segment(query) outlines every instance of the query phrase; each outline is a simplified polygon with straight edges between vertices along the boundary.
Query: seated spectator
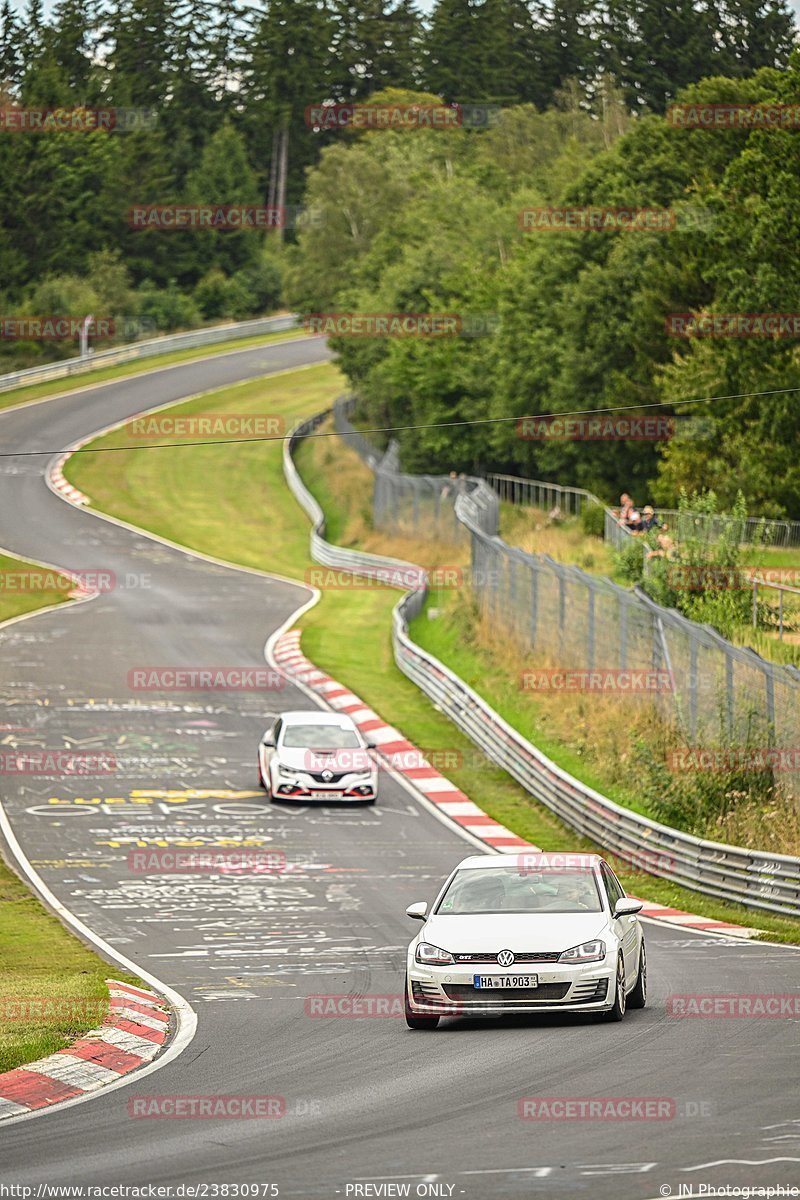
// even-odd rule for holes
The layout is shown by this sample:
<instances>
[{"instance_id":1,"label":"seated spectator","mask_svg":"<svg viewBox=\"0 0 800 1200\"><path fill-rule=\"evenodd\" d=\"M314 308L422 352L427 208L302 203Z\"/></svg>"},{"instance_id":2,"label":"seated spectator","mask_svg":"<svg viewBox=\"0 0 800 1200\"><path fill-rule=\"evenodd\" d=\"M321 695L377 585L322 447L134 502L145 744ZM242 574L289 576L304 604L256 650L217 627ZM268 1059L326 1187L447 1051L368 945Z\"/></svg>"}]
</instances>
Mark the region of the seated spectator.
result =
<instances>
[{"instance_id":1,"label":"seated spectator","mask_svg":"<svg viewBox=\"0 0 800 1200\"><path fill-rule=\"evenodd\" d=\"M648 505L643 508L643 519L641 525L643 532L648 532L654 528L662 528L662 524L655 514L652 506Z\"/></svg>"},{"instance_id":2,"label":"seated spectator","mask_svg":"<svg viewBox=\"0 0 800 1200\"><path fill-rule=\"evenodd\" d=\"M662 532L656 538L657 548L648 551L646 556L648 560L656 557L670 559L674 558L675 542L666 533ZM665 525L662 529L666 529Z\"/></svg>"},{"instance_id":3,"label":"seated spectator","mask_svg":"<svg viewBox=\"0 0 800 1200\"><path fill-rule=\"evenodd\" d=\"M631 532L635 534L641 533L643 527L641 514L632 508L624 522L625 527Z\"/></svg>"}]
</instances>

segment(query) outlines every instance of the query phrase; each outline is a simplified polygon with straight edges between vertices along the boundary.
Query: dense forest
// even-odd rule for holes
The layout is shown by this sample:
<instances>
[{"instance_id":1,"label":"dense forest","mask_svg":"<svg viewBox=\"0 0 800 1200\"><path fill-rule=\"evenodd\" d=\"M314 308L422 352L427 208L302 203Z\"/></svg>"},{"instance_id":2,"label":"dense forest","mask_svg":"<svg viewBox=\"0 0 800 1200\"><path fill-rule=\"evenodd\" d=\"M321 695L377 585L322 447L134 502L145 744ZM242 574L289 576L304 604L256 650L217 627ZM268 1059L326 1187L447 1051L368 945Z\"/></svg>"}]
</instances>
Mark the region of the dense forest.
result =
<instances>
[{"instance_id":1,"label":"dense forest","mask_svg":"<svg viewBox=\"0 0 800 1200\"><path fill-rule=\"evenodd\" d=\"M4 315L103 313L116 317L120 330L153 332L263 313L287 302L303 311L455 312L486 320L487 335L438 340L338 338L343 365L364 398L364 414L382 424L638 405L800 386L796 345L791 338L674 338L664 324L672 312L800 312L796 250L800 208L799 129L677 128L664 114L672 101L800 104L800 68L791 13L782 0L730 0L708 3L613 0L441 0L424 16L407 0L272 0L266 4L59 0L45 20L40 0L19 11L3 0L0 10L0 80L4 109L113 106L147 118L109 131L41 133L0 132L0 298ZM435 430L402 441L403 460L412 469L506 469L579 483L610 497L624 479L632 488L657 476L654 497L664 503L702 482L731 502L739 486L757 511L800 515L800 434L796 396L785 393L701 405L668 443L535 441L520 438L513 423L447 435ZM490 105L491 127L371 131L320 128L307 119L308 106L367 100L374 104ZM306 215L272 232L131 229L131 205L286 205ZM669 230L547 232L522 226L521 211L549 205L665 208L675 217ZM75 351L75 345L0 340L0 370Z\"/></svg>"}]
</instances>

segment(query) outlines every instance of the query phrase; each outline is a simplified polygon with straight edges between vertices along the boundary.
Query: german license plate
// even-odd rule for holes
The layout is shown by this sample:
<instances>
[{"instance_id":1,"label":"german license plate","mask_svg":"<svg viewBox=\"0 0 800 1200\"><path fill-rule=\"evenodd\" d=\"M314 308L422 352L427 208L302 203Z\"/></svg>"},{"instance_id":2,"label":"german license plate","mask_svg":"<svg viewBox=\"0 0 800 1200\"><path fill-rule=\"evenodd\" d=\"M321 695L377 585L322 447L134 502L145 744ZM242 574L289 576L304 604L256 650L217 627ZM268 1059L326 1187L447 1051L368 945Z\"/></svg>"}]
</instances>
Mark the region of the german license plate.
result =
<instances>
[{"instance_id":1,"label":"german license plate","mask_svg":"<svg viewBox=\"0 0 800 1200\"><path fill-rule=\"evenodd\" d=\"M336 791L331 790L327 791L311 791L308 796L313 799L333 799L342 797L342 791Z\"/></svg>"},{"instance_id":2,"label":"german license plate","mask_svg":"<svg viewBox=\"0 0 800 1200\"><path fill-rule=\"evenodd\" d=\"M538 975L481 975L475 974L474 979L474 988L479 989L506 988L538 988Z\"/></svg>"}]
</instances>

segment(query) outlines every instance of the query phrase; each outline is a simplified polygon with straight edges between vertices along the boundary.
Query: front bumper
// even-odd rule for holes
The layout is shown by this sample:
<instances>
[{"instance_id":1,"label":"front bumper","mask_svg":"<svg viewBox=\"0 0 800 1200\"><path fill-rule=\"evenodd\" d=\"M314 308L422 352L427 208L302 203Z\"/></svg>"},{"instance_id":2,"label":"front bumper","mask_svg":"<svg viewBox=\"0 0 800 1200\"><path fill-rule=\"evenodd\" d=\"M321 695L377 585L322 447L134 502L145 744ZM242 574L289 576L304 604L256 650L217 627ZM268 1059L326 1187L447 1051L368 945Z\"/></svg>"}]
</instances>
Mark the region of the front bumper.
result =
<instances>
[{"instance_id":1,"label":"front bumper","mask_svg":"<svg viewBox=\"0 0 800 1200\"><path fill-rule=\"evenodd\" d=\"M506 970L490 963L465 967L460 965L426 967L410 959L407 973L408 1007L421 1015L505 1015L514 1013L561 1012L606 1012L614 1002L616 959L608 954L603 961L573 966L567 964L530 962ZM537 975L539 987L532 989L501 989L483 990L474 988L474 974L511 975L521 973Z\"/></svg>"},{"instance_id":2,"label":"front bumper","mask_svg":"<svg viewBox=\"0 0 800 1200\"><path fill-rule=\"evenodd\" d=\"M305 803L325 803L329 801L363 802L377 798L377 779L349 781L345 779L331 784L288 778L272 773L271 778L271 788L273 797L278 798L301 800Z\"/></svg>"}]
</instances>

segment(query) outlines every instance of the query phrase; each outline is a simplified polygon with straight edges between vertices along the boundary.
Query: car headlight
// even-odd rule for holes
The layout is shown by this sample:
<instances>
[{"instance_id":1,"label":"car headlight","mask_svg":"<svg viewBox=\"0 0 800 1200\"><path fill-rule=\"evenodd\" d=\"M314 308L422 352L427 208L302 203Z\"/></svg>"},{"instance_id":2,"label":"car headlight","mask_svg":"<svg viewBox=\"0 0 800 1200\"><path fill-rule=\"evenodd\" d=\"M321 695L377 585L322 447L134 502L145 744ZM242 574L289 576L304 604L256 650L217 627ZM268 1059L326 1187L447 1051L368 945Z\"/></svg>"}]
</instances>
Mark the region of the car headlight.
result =
<instances>
[{"instance_id":1,"label":"car headlight","mask_svg":"<svg viewBox=\"0 0 800 1200\"><path fill-rule=\"evenodd\" d=\"M583 963L603 960L606 954L606 946L602 940L593 940L569 949L560 954L559 961L578 963Z\"/></svg>"},{"instance_id":2,"label":"car headlight","mask_svg":"<svg viewBox=\"0 0 800 1200\"><path fill-rule=\"evenodd\" d=\"M278 774L285 777L294 778L297 776L298 772L296 770L284 766L279 764L278 767Z\"/></svg>"},{"instance_id":3,"label":"car headlight","mask_svg":"<svg viewBox=\"0 0 800 1200\"><path fill-rule=\"evenodd\" d=\"M437 965L454 964L454 959L452 954L440 948L426 942L420 942L416 948L415 959L418 963L425 965Z\"/></svg>"}]
</instances>

